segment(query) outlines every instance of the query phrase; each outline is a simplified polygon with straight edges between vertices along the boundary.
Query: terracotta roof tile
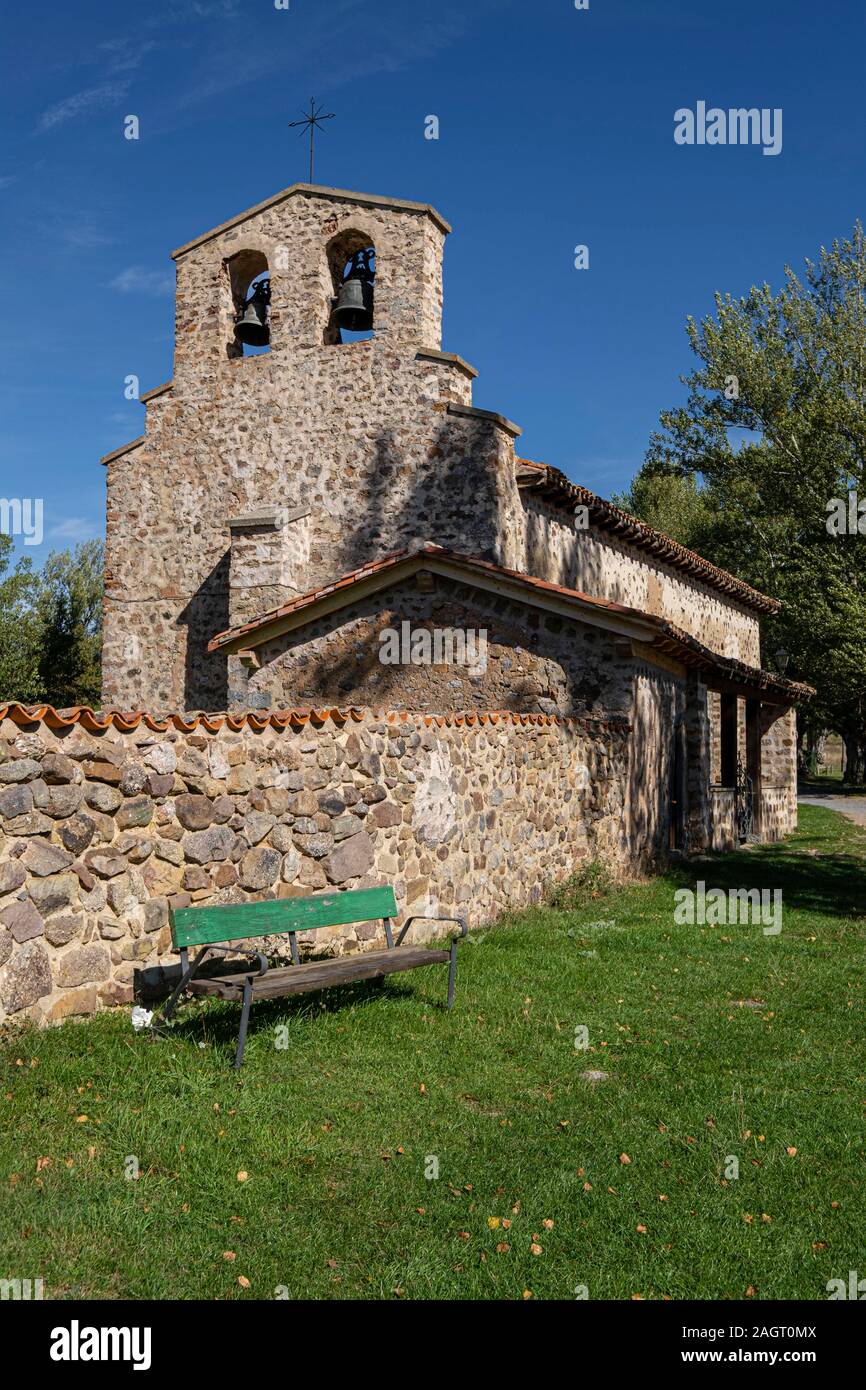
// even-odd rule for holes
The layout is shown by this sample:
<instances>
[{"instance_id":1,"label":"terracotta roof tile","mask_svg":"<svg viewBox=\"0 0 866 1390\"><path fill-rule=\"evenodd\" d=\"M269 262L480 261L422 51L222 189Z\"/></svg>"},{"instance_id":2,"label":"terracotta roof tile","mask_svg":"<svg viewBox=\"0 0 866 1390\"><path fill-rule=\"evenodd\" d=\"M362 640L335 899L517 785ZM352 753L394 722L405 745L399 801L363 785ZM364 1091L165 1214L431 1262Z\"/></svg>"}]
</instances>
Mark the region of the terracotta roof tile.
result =
<instances>
[{"instance_id":1,"label":"terracotta roof tile","mask_svg":"<svg viewBox=\"0 0 866 1390\"><path fill-rule=\"evenodd\" d=\"M354 706L340 707L302 707L287 709L208 713L202 711L155 714L141 710L129 711L116 710L94 711L91 707L79 706L58 710L47 704L29 706L16 702L0 703L0 721L8 718L18 725L45 724L48 728L60 730L78 726L89 732L100 733L112 728L119 732L132 732L141 725L154 732L166 732L170 727L185 733L200 729L216 734L223 726L234 733L248 727L258 732L269 726L280 729L290 727L299 729L309 725L320 727L330 722L339 727L370 717L391 722L422 722L426 727L492 726L507 724L580 727L589 730L610 729L628 731L631 726L625 718L570 717L543 713L485 710L447 711L438 714L416 711Z\"/></svg>"},{"instance_id":2,"label":"terracotta roof tile","mask_svg":"<svg viewBox=\"0 0 866 1390\"><path fill-rule=\"evenodd\" d=\"M779 601L762 594L747 584L651 526L578 484L572 483L561 471L547 464L516 457L517 470L528 470L537 477L529 486L549 493L572 511L576 503L586 506L597 525L618 535L623 540L647 551L715 588L740 600L743 604L760 612L775 613L781 606Z\"/></svg>"},{"instance_id":3,"label":"terracotta roof tile","mask_svg":"<svg viewBox=\"0 0 866 1390\"><path fill-rule=\"evenodd\" d=\"M351 588L373 575L396 567L401 563L414 557L427 555L474 569L509 578L536 589L565 596L581 603L626 617L645 620L647 616L640 610L586 594L485 560L479 557L453 551L427 541L423 546L413 549L405 548L367 563L324 585L307 592L249 622L216 634L208 644L208 651L214 651L281 618L302 611L335 591Z\"/></svg>"},{"instance_id":4,"label":"terracotta roof tile","mask_svg":"<svg viewBox=\"0 0 866 1390\"><path fill-rule=\"evenodd\" d=\"M655 634L651 642L662 650L673 646L676 654L685 664L713 670L723 678L760 689L771 690L791 700L808 699L815 693L812 687L716 653L683 629L663 618L610 600L593 597L550 581L509 569L478 557L452 551L430 542L416 548L400 550L349 572L338 580L304 594L248 623L216 635L208 645L208 650L214 651L265 628L281 618L303 611L336 590L348 590L374 574L393 569L410 559L422 567L425 557L453 563L469 574L479 571L512 580L529 589L553 594L572 601L578 609L588 607L644 624Z\"/></svg>"}]
</instances>

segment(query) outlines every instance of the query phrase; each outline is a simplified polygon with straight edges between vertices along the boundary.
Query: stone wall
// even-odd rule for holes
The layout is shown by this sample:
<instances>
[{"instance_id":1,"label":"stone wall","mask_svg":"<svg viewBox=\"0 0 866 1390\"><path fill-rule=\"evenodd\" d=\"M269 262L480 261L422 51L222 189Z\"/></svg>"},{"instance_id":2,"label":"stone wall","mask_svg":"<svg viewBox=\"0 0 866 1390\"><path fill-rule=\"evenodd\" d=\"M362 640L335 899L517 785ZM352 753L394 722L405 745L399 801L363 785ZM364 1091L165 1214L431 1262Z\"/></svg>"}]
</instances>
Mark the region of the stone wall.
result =
<instances>
[{"instance_id":1,"label":"stone wall","mask_svg":"<svg viewBox=\"0 0 866 1390\"><path fill-rule=\"evenodd\" d=\"M321 889L394 884L401 913L465 913L476 926L507 908L539 900L545 885L562 880L587 856L601 856L615 867L629 868L623 832L629 729L623 722L566 721L543 715L380 715L367 711L157 720L144 716L101 716L83 712L41 719L0 708L0 1017L48 1022L132 1001L136 986L158 987L177 960L170 938L168 907L307 895ZM300 943L314 953L338 953L377 946L378 923L314 933Z\"/></svg>"},{"instance_id":2,"label":"stone wall","mask_svg":"<svg viewBox=\"0 0 866 1390\"><path fill-rule=\"evenodd\" d=\"M260 668L249 673L244 697L248 707L327 703L430 710L479 708L627 719L632 702L633 662L630 656L619 656L611 633L439 575L430 575L425 590L412 581L397 583L259 647ZM483 661L383 664L383 634L402 634L406 622L411 633L445 633L472 634L468 652ZM400 657L412 654L408 644L402 643Z\"/></svg>"},{"instance_id":3,"label":"stone wall","mask_svg":"<svg viewBox=\"0 0 866 1390\"><path fill-rule=\"evenodd\" d=\"M761 762L762 766L762 797L761 828L762 838L766 840L778 840L797 828L797 733L795 708L778 711L765 706L762 710Z\"/></svg>"},{"instance_id":4,"label":"stone wall","mask_svg":"<svg viewBox=\"0 0 866 1390\"><path fill-rule=\"evenodd\" d=\"M520 493L525 510L525 552L519 568L561 584L663 617L691 634L717 654L734 657L752 666L760 666L760 627L757 615L739 601L641 551L638 547L621 542L596 526L578 530L562 510L552 506L526 489Z\"/></svg>"}]
</instances>

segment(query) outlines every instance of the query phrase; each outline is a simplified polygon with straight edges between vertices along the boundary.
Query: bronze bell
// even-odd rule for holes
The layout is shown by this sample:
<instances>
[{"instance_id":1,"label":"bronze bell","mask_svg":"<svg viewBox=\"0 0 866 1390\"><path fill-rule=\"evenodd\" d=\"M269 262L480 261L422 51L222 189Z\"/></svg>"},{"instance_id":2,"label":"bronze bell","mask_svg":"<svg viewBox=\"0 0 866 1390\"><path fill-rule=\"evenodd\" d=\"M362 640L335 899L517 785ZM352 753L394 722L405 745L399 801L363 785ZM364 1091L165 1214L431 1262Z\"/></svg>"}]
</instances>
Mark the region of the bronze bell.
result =
<instances>
[{"instance_id":1,"label":"bronze bell","mask_svg":"<svg viewBox=\"0 0 866 1390\"><path fill-rule=\"evenodd\" d=\"M334 310L334 321L339 328L354 332L372 330L374 297L373 282L375 273L372 267L373 249L369 248L354 255L347 270L346 277L340 287Z\"/></svg>"},{"instance_id":2,"label":"bronze bell","mask_svg":"<svg viewBox=\"0 0 866 1390\"><path fill-rule=\"evenodd\" d=\"M246 303L242 314L235 326L235 334L239 341L245 345L257 347L268 346L270 338L269 321L270 285L268 279L258 283Z\"/></svg>"}]
</instances>

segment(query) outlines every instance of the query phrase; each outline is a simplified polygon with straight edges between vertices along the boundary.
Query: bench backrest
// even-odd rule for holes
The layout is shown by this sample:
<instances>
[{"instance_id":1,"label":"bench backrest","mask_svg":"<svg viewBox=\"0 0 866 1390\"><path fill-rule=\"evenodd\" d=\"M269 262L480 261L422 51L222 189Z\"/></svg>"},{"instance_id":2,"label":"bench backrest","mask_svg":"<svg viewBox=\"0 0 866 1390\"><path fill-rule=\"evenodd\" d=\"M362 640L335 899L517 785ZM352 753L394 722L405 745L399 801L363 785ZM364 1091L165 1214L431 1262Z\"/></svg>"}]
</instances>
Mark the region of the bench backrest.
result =
<instances>
[{"instance_id":1,"label":"bench backrest","mask_svg":"<svg viewBox=\"0 0 866 1390\"><path fill-rule=\"evenodd\" d=\"M216 905L173 909L171 913L172 940L176 949L279 934L305 932L325 927L397 917L397 908L393 887L383 887L323 893L305 898L294 898L226 905Z\"/></svg>"}]
</instances>

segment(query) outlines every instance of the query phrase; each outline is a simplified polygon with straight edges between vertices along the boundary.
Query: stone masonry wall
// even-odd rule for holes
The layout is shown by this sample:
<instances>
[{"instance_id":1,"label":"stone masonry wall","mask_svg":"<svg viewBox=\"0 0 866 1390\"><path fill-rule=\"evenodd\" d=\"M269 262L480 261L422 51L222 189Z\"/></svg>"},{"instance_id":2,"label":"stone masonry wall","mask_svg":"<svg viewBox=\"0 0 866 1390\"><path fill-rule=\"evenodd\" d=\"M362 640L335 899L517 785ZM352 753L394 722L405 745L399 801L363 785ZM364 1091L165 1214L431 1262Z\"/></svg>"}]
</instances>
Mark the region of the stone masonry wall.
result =
<instances>
[{"instance_id":1,"label":"stone masonry wall","mask_svg":"<svg viewBox=\"0 0 866 1390\"><path fill-rule=\"evenodd\" d=\"M4 707L0 709L0 1018L49 1022L132 1001L136 987L152 994L178 964L170 939L168 906L226 903L392 883L401 913L464 913L475 926L505 909L540 899L545 884L562 880L587 856L598 856L623 869L628 867L623 831L629 732L625 723L562 721L543 715L386 716L367 711L198 719L76 715L64 728ZM331 954L378 946L379 923L335 928L301 937L302 950ZM434 933L413 928L418 940Z\"/></svg>"},{"instance_id":2,"label":"stone masonry wall","mask_svg":"<svg viewBox=\"0 0 866 1390\"><path fill-rule=\"evenodd\" d=\"M613 634L497 596L441 576L430 576L430 588L423 592L411 581L394 585L260 647L261 668L249 675L245 696L249 707L326 703L432 710L503 709L597 717L627 717L632 704L633 661L617 654ZM406 621L411 632L445 630L485 635L483 669L473 671L467 664L382 664L382 632L399 632Z\"/></svg>"},{"instance_id":3,"label":"stone masonry wall","mask_svg":"<svg viewBox=\"0 0 866 1390\"><path fill-rule=\"evenodd\" d=\"M796 760L797 748L796 709L789 709L779 712L764 705L762 712L761 762L762 766L762 808L761 825L762 839L777 840L795 830L797 825L797 771Z\"/></svg>"},{"instance_id":4,"label":"stone masonry wall","mask_svg":"<svg viewBox=\"0 0 866 1390\"><path fill-rule=\"evenodd\" d=\"M675 623L714 651L754 666L760 666L760 632L758 616L738 601L594 527L580 531L557 509L525 490L520 494L526 513L525 525L526 549L519 568L561 584L649 612Z\"/></svg>"}]
</instances>

